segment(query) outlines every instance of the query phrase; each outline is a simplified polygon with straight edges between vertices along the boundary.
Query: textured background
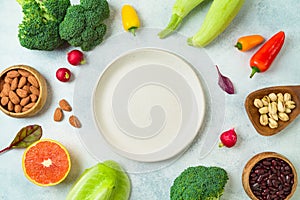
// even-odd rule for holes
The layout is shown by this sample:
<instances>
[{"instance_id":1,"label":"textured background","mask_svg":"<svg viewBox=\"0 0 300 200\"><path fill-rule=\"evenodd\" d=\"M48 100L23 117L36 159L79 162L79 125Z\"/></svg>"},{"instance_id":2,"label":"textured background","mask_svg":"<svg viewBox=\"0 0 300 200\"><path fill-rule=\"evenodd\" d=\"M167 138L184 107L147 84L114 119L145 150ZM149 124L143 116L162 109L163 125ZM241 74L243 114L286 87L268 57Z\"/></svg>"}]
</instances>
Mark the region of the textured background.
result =
<instances>
[{"instance_id":1,"label":"textured background","mask_svg":"<svg viewBox=\"0 0 300 200\"><path fill-rule=\"evenodd\" d=\"M300 128L298 119L280 134L270 137L263 137L257 134L247 118L243 104L247 94L254 90L269 86L280 85L299 84L299 78L300 74L298 57L300 52L300 42L299 14L300 4L298 0L277 1L271 0L257 0L255 1L247 1L238 15L227 29L213 42L205 49L207 53L224 74L231 78L235 86L236 94L225 96L225 119L221 129L226 130L234 126L239 136L238 144L232 149L219 149L216 144L208 155L204 158L200 157L195 144L179 159L172 165L157 171L148 173L129 174L132 182L131 200L160 200L169 198L169 189L175 177L187 167L201 164L206 166L215 165L220 166L228 171L230 178L225 190L222 200L234 200L249 199L242 188L241 179L242 169L248 159L257 153L264 151L275 151L289 157L299 172L300 166L299 150L300 142ZM74 181L84 169L93 166L97 161L88 153L81 143L74 129L66 123L53 123L52 114L60 98L66 98L72 104L76 78L85 67L72 68L75 79L65 85L55 79L55 72L58 67L65 66L69 67L65 58L66 54L69 49L65 49L48 52L30 51L20 46L17 37L17 28L22 18L21 9L16 1L6 0L0 0L0 70L15 64L29 64L38 69L45 77L49 85L49 96L47 104L40 115L29 119L14 119L0 113L0 147L6 147L11 141L19 129L28 124L36 123L42 125L44 132L44 137L52 138L60 141L69 149L72 159L72 169L66 180L57 186L44 188L33 185L23 175L21 161L23 150L13 150L4 154L0 155L0 200L13 200L64 199ZM248 62L255 50L245 53L238 52L233 46L239 36L251 34L260 34L268 38L280 30L285 31L286 35L285 45L270 69L266 73L258 74L251 80L249 79L250 69ZM109 0L111 12L107 37L111 37L123 32L120 15L121 6L126 3L132 4L138 12L143 27L162 29L167 23L171 14L171 9L174 1L161 1L157 0L147 1L113 1ZM179 29L179 33L187 37L192 36L199 28L209 7L211 1L206 1L189 15ZM299 186L293 199L298 199L300 195ZM79 1L71 1L75 4Z\"/></svg>"}]
</instances>

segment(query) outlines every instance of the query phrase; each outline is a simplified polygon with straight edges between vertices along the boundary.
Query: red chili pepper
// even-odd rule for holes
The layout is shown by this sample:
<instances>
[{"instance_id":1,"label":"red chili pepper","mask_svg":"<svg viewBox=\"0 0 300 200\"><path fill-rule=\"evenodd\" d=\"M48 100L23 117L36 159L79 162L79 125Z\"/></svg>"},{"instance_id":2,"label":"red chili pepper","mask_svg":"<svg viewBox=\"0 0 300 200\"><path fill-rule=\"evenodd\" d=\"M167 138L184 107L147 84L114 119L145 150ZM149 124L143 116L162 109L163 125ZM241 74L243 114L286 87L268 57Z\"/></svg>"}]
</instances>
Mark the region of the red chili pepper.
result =
<instances>
[{"instance_id":1,"label":"red chili pepper","mask_svg":"<svg viewBox=\"0 0 300 200\"><path fill-rule=\"evenodd\" d=\"M273 36L254 54L250 60L250 65L252 69L252 74L251 72L250 78L252 78L255 73L259 72L263 72L269 69L269 68L276 57L280 51L283 45L285 38L285 34L282 30Z\"/></svg>"}]
</instances>

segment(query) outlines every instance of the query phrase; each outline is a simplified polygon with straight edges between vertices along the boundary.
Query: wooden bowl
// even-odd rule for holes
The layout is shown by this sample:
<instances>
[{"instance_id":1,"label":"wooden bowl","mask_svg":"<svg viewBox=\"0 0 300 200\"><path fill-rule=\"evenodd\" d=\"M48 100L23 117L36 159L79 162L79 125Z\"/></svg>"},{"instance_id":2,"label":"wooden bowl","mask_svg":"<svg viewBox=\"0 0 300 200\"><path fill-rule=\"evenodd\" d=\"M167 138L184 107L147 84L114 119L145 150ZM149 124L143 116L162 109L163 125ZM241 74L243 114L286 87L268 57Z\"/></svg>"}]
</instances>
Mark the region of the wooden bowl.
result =
<instances>
[{"instance_id":1,"label":"wooden bowl","mask_svg":"<svg viewBox=\"0 0 300 200\"><path fill-rule=\"evenodd\" d=\"M264 88L255 91L250 93L246 98L245 103L245 108L248 116L254 127L258 133L264 136L270 136L274 135L278 133L284 129L291 123L296 119L300 112L300 86L298 85L290 85L288 86L276 86ZM278 127L273 129L268 126L262 126L259 121L260 115L258 111L258 108L255 107L253 103L256 98L260 99L267 95L271 93L286 93L286 92L291 94L292 98L292 99L296 104L296 108L292 110L292 112L287 116L289 116L289 120L284 122L279 120L278 123Z\"/></svg>"},{"instance_id":2,"label":"wooden bowl","mask_svg":"<svg viewBox=\"0 0 300 200\"><path fill-rule=\"evenodd\" d=\"M15 65L8 68L1 72L0 77L0 97L1 101L0 106L0 110L9 116L17 118L21 118L30 117L35 115L42 109L46 102L47 98L47 84L45 78L35 69L29 66L25 65ZM8 108L8 104L2 104L2 99L4 95L2 90L4 86L5 82L5 77L7 76L8 72L14 71L18 71L19 70L24 70L25 72L29 72L35 79L38 83L38 87L39 93L38 97L34 102L35 102L33 106L29 108L25 109L25 106L21 106L22 110L20 112L20 106L17 106L19 108L17 109L15 105L19 105L22 103L16 104L14 104L13 103L14 109L13 110L9 109ZM30 84L27 77L26 78L27 84L29 87L34 85L30 85ZM21 75L20 74L17 78L21 83L20 79ZM29 96L31 92L28 92L28 96ZM15 90L14 89L16 95L17 93L15 88ZM31 99L29 103L33 102ZM20 96L20 102L22 98ZM22 88L17 88L20 89L24 89ZM19 110L16 112L15 110ZM13 79L15 78L10 78Z\"/></svg>"},{"instance_id":3,"label":"wooden bowl","mask_svg":"<svg viewBox=\"0 0 300 200\"><path fill-rule=\"evenodd\" d=\"M248 196L253 200L259 200L251 188L250 183L251 170L256 166L256 164L265 159L270 158L277 158L282 160L286 162L290 167L292 171L293 175L293 179L292 179L294 182L292 186L291 190L288 196L286 196L285 200L289 200L293 195L297 187L297 180L298 182L297 174L296 170L292 163L285 157L282 155L275 152L262 152L252 157L246 164L243 170L242 177L242 181L243 187ZM269 169L270 171L272 170L270 169Z\"/></svg>"}]
</instances>

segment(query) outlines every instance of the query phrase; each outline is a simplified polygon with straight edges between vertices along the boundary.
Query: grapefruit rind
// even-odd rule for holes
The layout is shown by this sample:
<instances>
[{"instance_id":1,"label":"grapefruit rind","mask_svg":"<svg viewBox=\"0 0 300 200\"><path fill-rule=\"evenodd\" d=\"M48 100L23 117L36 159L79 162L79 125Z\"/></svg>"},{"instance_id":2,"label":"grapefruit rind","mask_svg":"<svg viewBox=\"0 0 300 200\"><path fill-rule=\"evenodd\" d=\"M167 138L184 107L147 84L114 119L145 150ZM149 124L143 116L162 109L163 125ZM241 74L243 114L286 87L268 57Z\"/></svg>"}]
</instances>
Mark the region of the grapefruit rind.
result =
<instances>
[{"instance_id":1,"label":"grapefruit rind","mask_svg":"<svg viewBox=\"0 0 300 200\"><path fill-rule=\"evenodd\" d=\"M60 183L66 178L70 171L71 167L71 162L69 153L65 147L60 143L57 141L50 139L43 139L39 140L30 145L25 151L22 158L22 165L23 171L27 179L33 183L39 186L45 187L49 186L53 186L58 184ZM49 142L57 144L65 153L67 157L68 163L68 168L66 172L63 177L59 180L55 182L54 182L46 183L48 184L38 182L30 177L27 172L25 165L25 161L27 153L29 152L31 148L35 146L39 143L41 143L42 142Z\"/></svg>"}]
</instances>

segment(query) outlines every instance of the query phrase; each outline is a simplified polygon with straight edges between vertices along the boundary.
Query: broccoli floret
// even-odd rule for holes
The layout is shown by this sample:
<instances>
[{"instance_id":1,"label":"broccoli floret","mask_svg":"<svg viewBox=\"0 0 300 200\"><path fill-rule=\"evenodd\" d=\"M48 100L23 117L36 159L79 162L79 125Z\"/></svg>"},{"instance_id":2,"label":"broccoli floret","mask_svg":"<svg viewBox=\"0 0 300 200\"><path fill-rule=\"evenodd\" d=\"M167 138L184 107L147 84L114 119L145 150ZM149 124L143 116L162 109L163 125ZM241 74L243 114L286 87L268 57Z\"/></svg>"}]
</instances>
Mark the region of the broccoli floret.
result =
<instances>
[{"instance_id":1,"label":"broccoli floret","mask_svg":"<svg viewBox=\"0 0 300 200\"><path fill-rule=\"evenodd\" d=\"M197 166L195 167L190 167L186 169L175 179L173 184L170 190L170 199L173 200L219 200L221 196L222 196L224 192L224 188L229 178L228 177L227 172L223 169L219 167L213 167Z\"/></svg>"},{"instance_id":2,"label":"broccoli floret","mask_svg":"<svg viewBox=\"0 0 300 200\"><path fill-rule=\"evenodd\" d=\"M108 18L110 13L108 1L104 0L80 0L80 5L73 5L68 8L64 19L61 23L59 28L59 32L62 39L66 40L69 44L76 47L80 47L84 51L89 51L102 42L107 28L103 21Z\"/></svg>"},{"instance_id":3,"label":"broccoli floret","mask_svg":"<svg viewBox=\"0 0 300 200\"><path fill-rule=\"evenodd\" d=\"M19 26L19 31L18 35L20 44L24 47L29 49L48 50L52 50L58 47L64 43L64 40L61 39L59 33L59 24L63 19L66 13L67 9L70 5L70 0L17 0L22 7L22 11L24 15L22 22Z\"/></svg>"}]
</instances>

